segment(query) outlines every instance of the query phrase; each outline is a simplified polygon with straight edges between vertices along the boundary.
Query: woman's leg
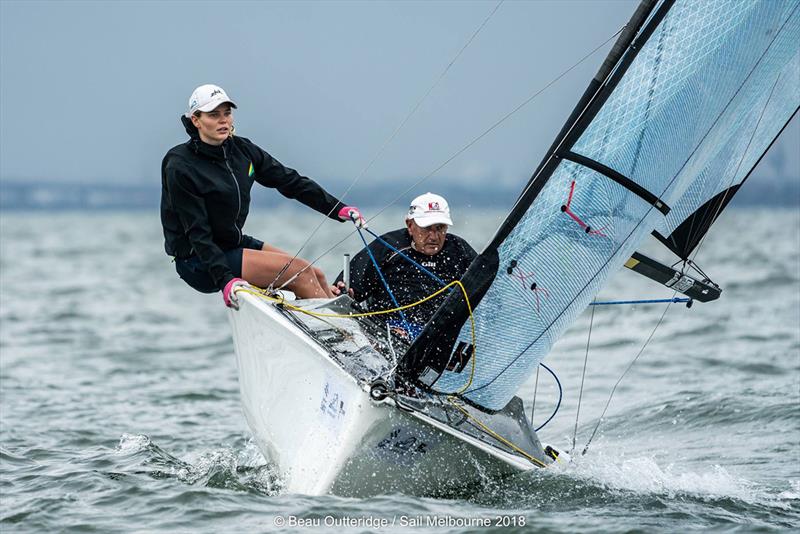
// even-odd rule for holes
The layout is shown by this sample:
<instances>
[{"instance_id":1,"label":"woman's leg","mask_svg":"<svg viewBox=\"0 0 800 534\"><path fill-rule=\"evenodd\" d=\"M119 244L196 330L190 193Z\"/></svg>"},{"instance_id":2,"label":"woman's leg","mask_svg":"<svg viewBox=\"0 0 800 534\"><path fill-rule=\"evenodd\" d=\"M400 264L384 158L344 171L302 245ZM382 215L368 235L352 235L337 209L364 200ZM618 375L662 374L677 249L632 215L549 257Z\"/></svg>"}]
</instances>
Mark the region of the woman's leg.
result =
<instances>
[{"instance_id":1,"label":"woman's leg","mask_svg":"<svg viewBox=\"0 0 800 534\"><path fill-rule=\"evenodd\" d=\"M270 245L266 243L264 243L262 247L262 251L284 254L288 256L288 253L285 251L276 247Z\"/></svg>"},{"instance_id":2,"label":"woman's leg","mask_svg":"<svg viewBox=\"0 0 800 534\"><path fill-rule=\"evenodd\" d=\"M310 266L308 261L298 258L294 258L276 248L265 245L261 251L249 249L243 250L242 261L242 277L249 282L261 287L265 287L273 283L281 285L302 271L287 287L291 290L300 298L329 298L334 296L322 272ZM282 271L288 262L292 262L279 278L275 280L277 274Z\"/></svg>"},{"instance_id":3,"label":"woman's leg","mask_svg":"<svg viewBox=\"0 0 800 534\"><path fill-rule=\"evenodd\" d=\"M329 285L325 276L322 270L314 266L310 266L307 270L313 272L319 283L321 287L323 287L327 294L329 287ZM264 243L262 247L262 251L272 252L282 254L289 256L289 254L281 249L268 244ZM290 256L287 261L291 260Z\"/></svg>"},{"instance_id":4,"label":"woman's leg","mask_svg":"<svg viewBox=\"0 0 800 534\"><path fill-rule=\"evenodd\" d=\"M308 271L312 271L317 279L321 287L323 287L327 293L330 287L324 274L322 270L314 266L307 269ZM262 250L269 252L279 253L289 256L289 254L281 249L268 244L264 242Z\"/></svg>"}]
</instances>

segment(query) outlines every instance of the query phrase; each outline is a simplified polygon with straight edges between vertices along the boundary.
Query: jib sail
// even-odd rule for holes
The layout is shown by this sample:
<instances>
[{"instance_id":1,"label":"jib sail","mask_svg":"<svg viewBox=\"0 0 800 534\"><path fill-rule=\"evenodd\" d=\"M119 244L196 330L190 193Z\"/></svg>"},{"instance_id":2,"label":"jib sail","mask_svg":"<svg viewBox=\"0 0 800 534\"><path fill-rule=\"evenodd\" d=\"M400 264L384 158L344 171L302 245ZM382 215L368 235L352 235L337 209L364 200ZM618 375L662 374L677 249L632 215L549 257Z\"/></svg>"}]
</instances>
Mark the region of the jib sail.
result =
<instances>
[{"instance_id":1,"label":"jib sail","mask_svg":"<svg viewBox=\"0 0 800 534\"><path fill-rule=\"evenodd\" d=\"M487 410L499 410L509 401L567 327L585 309L609 277L626 262L642 239L655 230L676 239L682 223L701 211L722 192L741 183L797 109L800 89L797 73L800 56L800 1L717 0L643 1L490 245L482 252L462 279L474 309L475 339L461 292L453 291L400 362L399 374L442 393L454 393Z\"/></svg>"}]
</instances>

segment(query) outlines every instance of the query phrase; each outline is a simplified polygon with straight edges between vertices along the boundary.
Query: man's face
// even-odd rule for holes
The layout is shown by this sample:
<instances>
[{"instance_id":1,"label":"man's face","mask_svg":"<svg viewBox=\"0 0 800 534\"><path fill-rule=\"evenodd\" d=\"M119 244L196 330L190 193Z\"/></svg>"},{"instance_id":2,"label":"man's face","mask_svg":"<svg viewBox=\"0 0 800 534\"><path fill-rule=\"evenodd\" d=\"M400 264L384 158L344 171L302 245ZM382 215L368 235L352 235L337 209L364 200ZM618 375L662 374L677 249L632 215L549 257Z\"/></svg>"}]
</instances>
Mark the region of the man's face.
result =
<instances>
[{"instance_id":1,"label":"man's face","mask_svg":"<svg viewBox=\"0 0 800 534\"><path fill-rule=\"evenodd\" d=\"M448 226L445 224L436 224L426 227L421 227L412 219L407 219L406 224L415 250L430 256L437 254L442 248L445 242Z\"/></svg>"}]
</instances>

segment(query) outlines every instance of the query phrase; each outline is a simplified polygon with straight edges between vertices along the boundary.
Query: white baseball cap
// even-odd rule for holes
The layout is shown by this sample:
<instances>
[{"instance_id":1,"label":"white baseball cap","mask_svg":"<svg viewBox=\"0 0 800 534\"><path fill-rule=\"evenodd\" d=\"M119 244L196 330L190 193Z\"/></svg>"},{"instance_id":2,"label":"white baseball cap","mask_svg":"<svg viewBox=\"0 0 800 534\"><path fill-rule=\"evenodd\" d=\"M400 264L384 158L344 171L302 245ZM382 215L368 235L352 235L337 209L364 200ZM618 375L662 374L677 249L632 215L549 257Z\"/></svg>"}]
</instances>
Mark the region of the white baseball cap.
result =
<instances>
[{"instance_id":1,"label":"white baseball cap","mask_svg":"<svg viewBox=\"0 0 800 534\"><path fill-rule=\"evenodd\" d=\"M231 100L223 89L217 85L209 84L199 86L195 89L190 97L186 117L190 117L197 111L207 112L211 111L223 103L229 103L234 109L238 106Z\"/></svg>"},{"instance_id":2,"label":"white baseball cap","mask_svg":"<svg viewBox=\"0 0 800 534\"><path fill-rule=\"evenodd\" d=\"M437 224L445 224L451 226L453 223L450 217L450 211L447 201L441 196L429 192L415 198L412 202L406 216L406 220L413 219L418 226L422 227L426 227Z\"/></svg>"}]
</instances>

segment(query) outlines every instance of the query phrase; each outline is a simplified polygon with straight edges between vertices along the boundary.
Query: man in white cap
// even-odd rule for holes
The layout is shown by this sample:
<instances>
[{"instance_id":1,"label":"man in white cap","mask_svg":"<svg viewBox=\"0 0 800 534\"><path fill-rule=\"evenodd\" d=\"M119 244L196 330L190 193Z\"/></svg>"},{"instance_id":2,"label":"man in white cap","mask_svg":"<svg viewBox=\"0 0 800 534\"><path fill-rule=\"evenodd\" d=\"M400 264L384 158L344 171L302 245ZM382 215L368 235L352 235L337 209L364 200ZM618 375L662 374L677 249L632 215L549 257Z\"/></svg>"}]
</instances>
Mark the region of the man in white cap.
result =
<instances>
[{"instance_id":1,"label":"man in white cap","mask_svg":"<svg viewBox=\"0 0 800 534\"><path fill-rule=\"evenodd\" d=\"M453 225L448 204L443 197L429 192L413 199L405 218L405 227L382 235L382 239L421 266L413 264L378 240L373 241L369 246L393 294L401 306L416 302L435 292L446 284L461 278L476 255L475 250L463 239L447 231ZM381 310L395 308L394 304L383 285L365 248L355 256L351 263L351 294L356 302L364 302L369 310ZM410 336L415 337L445 298L444 294L423 304L403 311L411 326ZM395 316L388 316L390 325L405 329L406 325ZM336 280L336 287L340 290L344 287L342 272Z\"/></svg>"}]
</instances>

